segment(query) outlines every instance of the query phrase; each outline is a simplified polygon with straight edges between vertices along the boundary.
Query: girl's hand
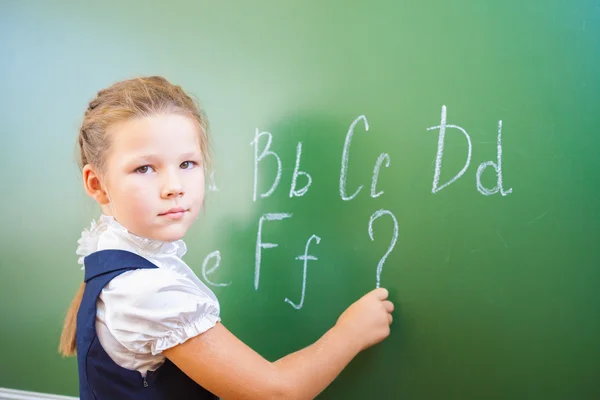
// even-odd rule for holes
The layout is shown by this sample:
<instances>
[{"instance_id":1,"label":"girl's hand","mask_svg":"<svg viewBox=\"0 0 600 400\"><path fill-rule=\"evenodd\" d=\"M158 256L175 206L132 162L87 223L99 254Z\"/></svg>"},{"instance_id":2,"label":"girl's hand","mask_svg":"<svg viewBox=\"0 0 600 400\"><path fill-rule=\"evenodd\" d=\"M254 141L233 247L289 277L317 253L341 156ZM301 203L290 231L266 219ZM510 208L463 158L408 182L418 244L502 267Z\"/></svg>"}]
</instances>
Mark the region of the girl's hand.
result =
<instances>
[{"instance_id":1,"label":"girl's hand","mask_svg":"<svg viewBox=\"0 0 600 400\"><path fill-rule=\"evenodd\" d=\"M391 313L394 309L393 303L387 300L389 292L381 287L368 293L354 303L343 312L339 318L334 328L342 332L343 336L348 338L351 343L357 346L357 351L359 352L380 342L389 336L392 319Z\"/></svg>"}]
</instances>

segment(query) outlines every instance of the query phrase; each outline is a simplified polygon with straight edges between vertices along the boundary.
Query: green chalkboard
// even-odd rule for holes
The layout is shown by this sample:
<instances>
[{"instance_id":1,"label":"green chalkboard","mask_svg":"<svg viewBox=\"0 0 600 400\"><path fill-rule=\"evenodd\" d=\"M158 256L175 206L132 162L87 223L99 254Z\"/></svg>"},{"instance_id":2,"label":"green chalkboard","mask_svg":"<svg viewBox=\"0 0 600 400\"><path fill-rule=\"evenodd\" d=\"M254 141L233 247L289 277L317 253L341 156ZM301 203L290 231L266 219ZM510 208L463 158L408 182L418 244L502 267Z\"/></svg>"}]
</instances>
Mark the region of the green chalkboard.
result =
<instances>
[{"instance_id":1,"label":"green chalkboard","mask_svg":"<svg viewBox=\"0 0 600 400\"><path fill-rule=\"evenodd\" d=\"M216 164L203 216L187 237L187 261L199 276L213 283L222 306L223 322L239 337L271 361L311 343L331 326L345 307L379 283L389 289L397 308L391 337L382 344L359 355L320 398L329 399L600 399L600 72L600 4L592 0L518 1L302 1L210 2L183 0L156 3L144 1L4 1L0 6L0 178L3 194L0 203L0 387L77 396L76 360L61 358L56 351L63 315L83 276L74 253L80 232L99 211L84 194L74 152L76 135L86 104L98 90L119 80L139 75L163 75L195 94L211 119ZM312 235L306 269L301 258Z\"/></svg>"}]
</instances>

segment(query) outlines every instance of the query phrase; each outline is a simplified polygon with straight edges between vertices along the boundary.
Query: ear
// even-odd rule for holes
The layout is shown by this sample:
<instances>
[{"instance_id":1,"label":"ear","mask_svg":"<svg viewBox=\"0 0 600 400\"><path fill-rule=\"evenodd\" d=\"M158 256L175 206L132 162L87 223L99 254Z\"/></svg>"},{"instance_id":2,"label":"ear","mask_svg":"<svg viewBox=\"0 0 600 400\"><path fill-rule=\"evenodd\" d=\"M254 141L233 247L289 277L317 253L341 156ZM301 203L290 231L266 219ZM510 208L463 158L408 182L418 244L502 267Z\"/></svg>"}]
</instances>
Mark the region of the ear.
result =
<instances>
[{"instance_id":1,"label":"ear","mask_svg":"<svg viewBox=\"0 0 600 400\"><path fill-rule=\"evenodd\" d=\"M100 180L100 176L90 164L88 164L83 167L82 174L84 186L87 194L95 200L101 205L105 205L109 203L109 199L107 193Z\"/></svg>"}]
</instances>

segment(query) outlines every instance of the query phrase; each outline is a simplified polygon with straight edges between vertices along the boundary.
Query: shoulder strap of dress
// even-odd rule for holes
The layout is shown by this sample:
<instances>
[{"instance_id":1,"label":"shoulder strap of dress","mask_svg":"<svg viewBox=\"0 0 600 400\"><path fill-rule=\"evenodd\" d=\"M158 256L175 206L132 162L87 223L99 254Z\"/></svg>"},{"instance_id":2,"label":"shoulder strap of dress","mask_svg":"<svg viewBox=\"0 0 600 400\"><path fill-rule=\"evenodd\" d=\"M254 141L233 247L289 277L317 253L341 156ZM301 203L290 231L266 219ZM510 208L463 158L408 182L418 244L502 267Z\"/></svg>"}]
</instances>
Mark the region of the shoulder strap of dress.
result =
<instances>
[{"instance_id":1,"label":"shoulder strap of dress","mask_svg":"<svg viewBox=\"0 0 600 400\"><path fill-rule=\"evenodd\" d=\"M86 283L90 280L98 276L125 269L152 268L158 268L156 265L143 257L131 252L123 250L115 250L111 249L97 251L89 255L84 258L85 272L85 277L84 279Z\"/></svg>"}]
</instances>

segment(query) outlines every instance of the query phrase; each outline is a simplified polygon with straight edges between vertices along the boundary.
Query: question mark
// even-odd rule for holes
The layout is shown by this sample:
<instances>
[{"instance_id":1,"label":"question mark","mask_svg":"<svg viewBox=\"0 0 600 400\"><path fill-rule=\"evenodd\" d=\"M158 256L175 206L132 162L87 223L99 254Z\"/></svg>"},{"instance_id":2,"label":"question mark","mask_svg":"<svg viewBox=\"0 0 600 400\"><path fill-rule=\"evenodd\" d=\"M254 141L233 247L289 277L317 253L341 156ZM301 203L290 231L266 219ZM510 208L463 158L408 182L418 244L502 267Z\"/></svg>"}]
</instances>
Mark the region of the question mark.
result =
<instances>
[{"instance_id":1,"label":"question mark","mask_svg":"<svg viewBox=\"0 0 600 400\"><path fill-rule=\"evenodd\" d=\"M376 279L376 287L379 288L380 286L380 279L382 270L385 262L388 256L393 249L396 243L398 236L398 223L396 218L392 212L384 209L380 209L373 214L370 218L369 223L368 230L370 238L372 241L374 240L373 229L372 225L375 220L380 217L386 214L390 216L394 223L394 227L393 236L389 247L386 252L383 256L379 261L377 268Z\"/></svg>"}]
</instances>

